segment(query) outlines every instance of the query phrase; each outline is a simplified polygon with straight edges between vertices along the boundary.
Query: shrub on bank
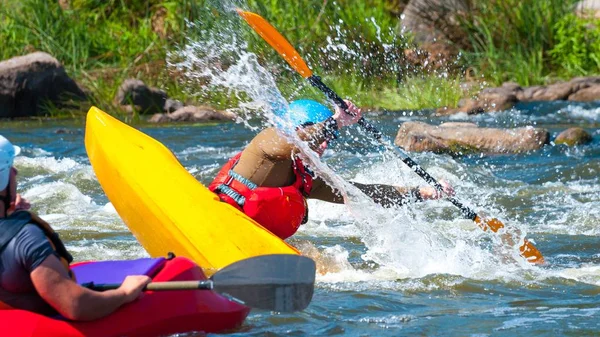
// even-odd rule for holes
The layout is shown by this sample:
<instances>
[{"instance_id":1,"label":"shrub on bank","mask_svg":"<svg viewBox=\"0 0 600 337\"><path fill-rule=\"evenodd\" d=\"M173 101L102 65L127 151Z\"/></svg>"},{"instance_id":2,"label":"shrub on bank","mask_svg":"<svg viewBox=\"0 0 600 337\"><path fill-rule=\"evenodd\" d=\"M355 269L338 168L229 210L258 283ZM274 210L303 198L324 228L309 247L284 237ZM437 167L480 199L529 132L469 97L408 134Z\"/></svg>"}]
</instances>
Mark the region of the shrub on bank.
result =
<instances>
[{"instance_id":1,"label":"shrub on bank","mask_svg":"<svg viewBox=\"0 0 600 337\"><path fill-rule=\"evenodd\" d=\"M510 80L523 85L541 84L555 79L597 73L600 62L600 31L595 20L576 17L573 13L574 0L464 0L469 10L449 16L453 21L443 26L454 30L446 35L462 53L454 69L423 72L407 66L405 56L405 49L411 47L410 35L402 36L399 17L406 0L287 1L281 0L247 0L243 5L248 9L261 14L288 38L315 71L344 96L351 97L362 105L392 109L416 109L455 105L461 96L471 94L460 89L460 82L465 80L461 71L468 68L475 78L493 85ZM195 95L199 88L183 82L181 74L167 68L165 60L169 51L179 48L190 40L210 39L209 32L233 27L248 46L274 74L285 97L310 96L323 98L293 73L274 51L232 13L230 5L220 1L196 0L167 1L161 0L0 0L0 38L4 44L0 51L0 58L5 59L35 51L45 51L56 57L76 80L88 89L94 104L105 106L112 101L119 85L126 78L141 78L149 85L162 88L174 99L212 104L220 108L235 105L238 98L226 92L207 90L205 95Z\"/></svg>"}]
</instances>

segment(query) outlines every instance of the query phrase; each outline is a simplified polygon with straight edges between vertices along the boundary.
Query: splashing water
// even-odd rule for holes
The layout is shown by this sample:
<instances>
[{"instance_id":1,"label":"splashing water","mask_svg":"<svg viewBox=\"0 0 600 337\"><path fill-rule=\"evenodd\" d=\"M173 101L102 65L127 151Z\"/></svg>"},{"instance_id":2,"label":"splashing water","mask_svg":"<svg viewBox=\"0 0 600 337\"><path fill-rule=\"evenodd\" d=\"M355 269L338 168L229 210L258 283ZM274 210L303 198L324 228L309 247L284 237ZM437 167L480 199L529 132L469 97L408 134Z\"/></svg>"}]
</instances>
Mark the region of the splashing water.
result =
<instances>
[{"instance_id":1,"label":"splashing water","mask_svg":"<svg viewBox=\"0 0 600 337\"><path fill-rule=\"evenodd\" d=\"M544 267L532 266L520 258L503 260L503 256L516 256L515 247L503 247L498 235L481 231L471 221L460 219L458 210L446 201L435 201L388 209L375 205L346 181L414 186L425 184L393 154L385 151L354 127L342 130L340 140L320 158L306 147L275 113L274 105L287 106L286 97L277 90L277 72L247 50L245 41L236 34L242 29L250 29L233 16L230 28L219 26L219 32L208 31L212 39L193 39L169 55L170 67L186 76L193 88L203 85L196 94L209 96L216 87L229 91L242 102L236 109L239 124L140 128L172 149L183 165L205 185L213 178L221 164L245 145L253 133L267 126L279 126L298 146L317 174L344 193L345 206L309 200L310 220L289 242L317 260L327 273L319 275L314 300L306 311L289 315L254 310L238 335L335 335L396 336L400 335L513 336L517 334L552 335L598 335L600 311L596 302L600 280L599 228L600 214L600 161L598 105L567 102L534 103L494 114L431 117L428 111L383 114L376 119L385 135L393 136L401 122L415 120L433 123L451 120L462 120L492 127L513 127L538 124L556 134L570 124L589 129L594 138L593 144L574 148L550 146L532 153L501 156L476 156L457 159L426 152L410 155L435 177L449 180L463 203L503 220L507 226L533 238L550 263ZM16 160L22 194L31 201L43 218L55 225L77 260L127 259L147 256L108 202L86 158L82 132L57 135L55 122L37 123L31 128L5 121L2 134L23 148L23 155ZM329 61L341 56L325 48ZM334 37L331 43L337 46L341 41ZM68 125L77 131L82 125ZM348 51L360 50L349 44Z\"/></svg>"},{"instance_id":2,"label":"splashing water","mask_svg":"<svg viewBox=\"0 0 600 337\"><path fill-rule=\"evenodd\" d=\"M306 312L287 315L253 311L239 335L257 334L289 335L290 331L314 335L337 334L383 336L412 335L490 335L511 336L517 333L546 334L550 326L559 335L574 327L584 334L595 335L600 331L596 299L600 283L597 226L600 206L598 133L594 133L594 144L573 149L551 146L535 153L511 156L479 156L456 159L432 154L417 153L410 155L434 176L450 180L463 200L477 201L472 205L504 220L509 227L527 229L549 261L549 267L534 267L521 260L501 261L498 236L478 230L471 221L457 219L458 211L446 201L436 201L389 209L375 205L347 186L347 205L341 205L309 200L311 220L289 241L308 255L320 259L329 272L318 276L314 300ZM138 258L147 256L110 205L97 181L85 156L82 133L57 137L51 122L32 127L4 129L2 133L23 148L23 155L17 158L22 193L43 217L57 227L77 260ZM162 142L206 185L222 164L253 136L242 123L203 126L183 125L175 127L142 127L143 131ZM392 155L365 141L357 131L350 128L332 148L317 165L322 172L334 169L345 188L345 180L371 183L422 184L419 177ZM392 135L397 129L396 114L378 116L382 132ZM539 118L531 109L506 112L515 116L515 125ZM577 117L575 110L572 114L560 114L563 120ZM429 121L422 112L412 119ZM580 111L592 113L597 106Z\"/></svg>"},{"instance_id":3,"label":"splashing water","mask_svg":"<svg viewBox=\"0 0 600 337\"><path fill-rule=\"evenodd\" d=\"M258 57L248 50L248 45L239 36L240 29L249 29L238 24L240 19L233 13L227 13L233 15L228 26L220 25L218 31L204 32L203 36L211 36L197 41L189 40L183 47L169 55L168 65L181 73L193 84L205 84L204 90L224 90L243 101L238 108L231 109L238 115L238 121L255 132L266 126L277 126L301 151L301 156L317 175L341 192L347 205L340 212L347 212L353 216L346 220L353 236L358 236L368 249L361 258L375 263L389 272L391 277L419 277L433 273L445 273L473 277L491 278L509 276L514 266L506 268L503 259L478 243L482 239L493 242L489 245L499 244L498 238L480 232L471 221L456 220L457 210L446 220L432 220L427 216L427 212L434 212L441 207L448 208L442 201L411 205L399 208L385 209L375 204L345 179L337 174L298 138L292 125L277 112L287 108L287 102L277 87L275 77L258 62ZM379 151L381 157L373 157L365 163L369 166L354 178L369 183L377 180L381 183L412 186L424 184L411 171L403 167L399 159ZM343 250L325 250L320 253L329 255L322 258L335 265L330 268L339 272L341 280L345 271L355 271L351 265L331 256L348 253ZM354 56L356 52L336 40L329 40L328 52L342 51ZM461 181L449 171L433 169L434 176L447 179L457 185ZM312 228L311 223L316 221L314 209L322 202L311 202L312 221L299 232L310 235ZM373 146L374 140L361 138L346 132L345 136L354 141ZM259 126L253 125L250 120L258 115L263 123ZM505 255L517 256L516 247L512 247L512 251L504 251ZM339 147L352 145L343 139ZM370 22L381 32L373 18ZM337 25L338 37L343 34ZM521 240L527 232L522 230ZM328 276L328 280L335 280L333 276Z\"/></svg>"}]
</instances>

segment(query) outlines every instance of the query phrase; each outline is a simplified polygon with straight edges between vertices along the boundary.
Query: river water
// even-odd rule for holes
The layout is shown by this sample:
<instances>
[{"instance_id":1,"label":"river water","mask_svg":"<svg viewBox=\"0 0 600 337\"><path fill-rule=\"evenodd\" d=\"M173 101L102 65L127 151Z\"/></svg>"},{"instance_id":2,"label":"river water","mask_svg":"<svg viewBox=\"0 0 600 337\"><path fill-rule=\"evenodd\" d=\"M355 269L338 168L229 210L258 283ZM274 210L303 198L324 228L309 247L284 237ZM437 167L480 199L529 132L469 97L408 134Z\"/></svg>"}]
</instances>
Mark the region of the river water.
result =
<instances>
[{"instance_id":1,"label":"river water","mask_svg":"<svg viewBox=\"0 0 600 337\"><path fill-rule=\"evenodd\" d=\"M329 272L318 276L313 302L303 313L283 314L254 310L240 330L232 332L233 336L334 335L357 336L512 336L519 334L534 336L595 336L600 334L600 252L600 130L600 105L552 102L523 104L504 112L474 116L431 117L431 111L391 112L369 117L389 138L393 138L401 122L418 120L433 123L448 121L470 121L482 126L509 128L530 125L547 128L554 137L569 126L582 126L594 135L592 144L573 148L549 145L538 151L517 155L471 156L456 158L428 153L411 153L411 157L438 179L446 179L455 186L457 197L475 210L500 218L510 229L518 229L532 239L546 258L546 266L533 266L519 258L513 259L516 247L499 247L498 235L481 231L470 221L461 219L458 209L443 200L385 209L359 198L349 197L347 206L310 201L310 220L290 242L308 254L317 251ZM1 124L0 133L22 147L24 153L16 159L22 194L33 203L33 208L59 231L77 260L129 259L148 256L115 212L94 175L84 149L84 120L63 122L9 122ZM144 124L133 125L170 147L185 167L206 185L225 162L249 141L257 131L242 122L220 124L155 126ZM322 167L336 172L340 180L417 186L424 182L391 153L384 152L356 129L351 129L324 155Z\"/></svg>"}]
</instances>

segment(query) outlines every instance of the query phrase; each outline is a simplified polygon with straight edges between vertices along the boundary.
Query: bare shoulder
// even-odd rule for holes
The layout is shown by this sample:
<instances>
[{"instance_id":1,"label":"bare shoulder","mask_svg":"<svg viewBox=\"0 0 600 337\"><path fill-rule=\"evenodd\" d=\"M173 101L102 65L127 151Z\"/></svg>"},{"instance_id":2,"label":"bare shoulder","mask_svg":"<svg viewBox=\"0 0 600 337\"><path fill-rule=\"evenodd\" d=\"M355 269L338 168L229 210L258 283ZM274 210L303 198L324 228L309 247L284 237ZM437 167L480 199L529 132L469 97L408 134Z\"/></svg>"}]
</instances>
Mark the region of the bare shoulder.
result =
<instances>
[{"instance_id":1,"label":"bare shoulder","mask_svg":"<svg viewBox=\"0 0 600 337\"><path fill-rule=\"evenodd\" d=\"M294 149L293 144L276 128L271 127L263 130L253 139L247 150L254 151L261 153L265 156L274 159L289 159Z\"/></svg>"},{"instance_id":2,"label":"bare shoulder","mask_svg":"<svg viewBox=\"0 0 600 337\"><path fill-rule=\"evenodd\" d=\"M282 139L287 141L286 137L283 134L283 133L276 128L272 127L268 127L263 130L257 134L257 136L253 139L253 143L255 141L269 141L274 142L278 141Z\"/></svg>"}]
</instances>

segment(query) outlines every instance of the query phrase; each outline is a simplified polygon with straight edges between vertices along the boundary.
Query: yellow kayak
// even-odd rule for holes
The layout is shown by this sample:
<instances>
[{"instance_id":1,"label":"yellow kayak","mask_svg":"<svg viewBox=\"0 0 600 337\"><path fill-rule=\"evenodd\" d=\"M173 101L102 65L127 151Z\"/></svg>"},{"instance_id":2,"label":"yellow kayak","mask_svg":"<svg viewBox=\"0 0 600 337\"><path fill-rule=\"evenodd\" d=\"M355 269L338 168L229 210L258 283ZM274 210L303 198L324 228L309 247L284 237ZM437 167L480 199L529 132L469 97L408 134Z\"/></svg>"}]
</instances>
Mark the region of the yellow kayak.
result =
<instances>
[{"instance_id":1,"label":"yellow kayak","mask_svg":"<svg viewBox=\"0 0 600 337\"><path fill-rule=\"evenodd\" d=\"M210 274L234 262L254 256L270 254L300 254L297 250L230 205L220 202L217 196L195 179L179 162L170 150L156 140L110 116L93 106L87 114L85 145L91 164L99 181L107 196L124 222L144 248L154 257L166 256L168 252L191 259Z\"/></svg>"}]
</instances>

